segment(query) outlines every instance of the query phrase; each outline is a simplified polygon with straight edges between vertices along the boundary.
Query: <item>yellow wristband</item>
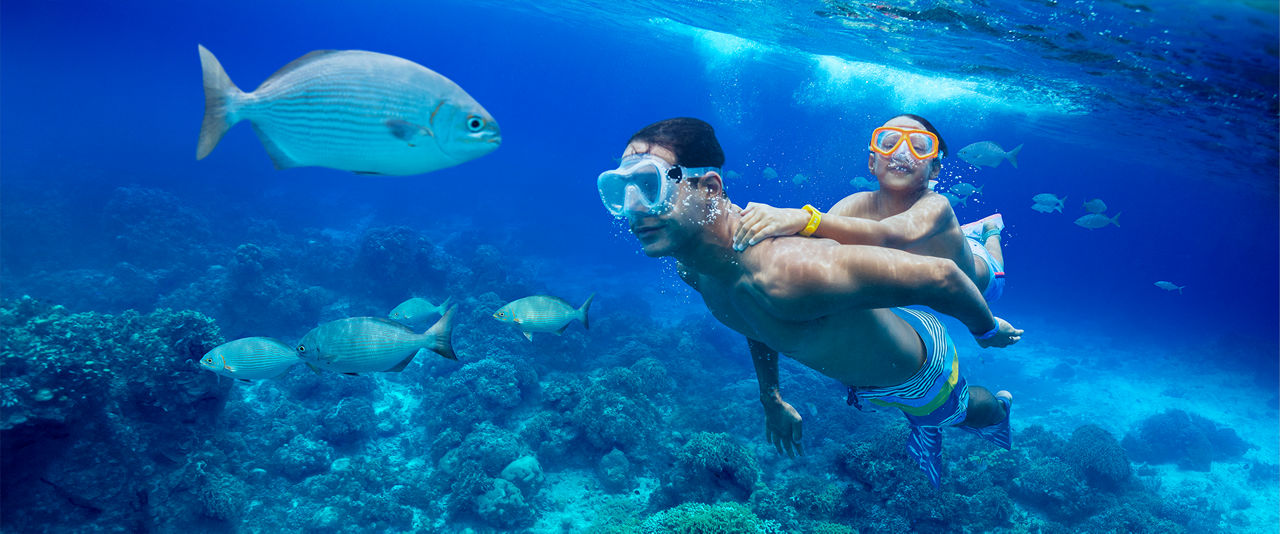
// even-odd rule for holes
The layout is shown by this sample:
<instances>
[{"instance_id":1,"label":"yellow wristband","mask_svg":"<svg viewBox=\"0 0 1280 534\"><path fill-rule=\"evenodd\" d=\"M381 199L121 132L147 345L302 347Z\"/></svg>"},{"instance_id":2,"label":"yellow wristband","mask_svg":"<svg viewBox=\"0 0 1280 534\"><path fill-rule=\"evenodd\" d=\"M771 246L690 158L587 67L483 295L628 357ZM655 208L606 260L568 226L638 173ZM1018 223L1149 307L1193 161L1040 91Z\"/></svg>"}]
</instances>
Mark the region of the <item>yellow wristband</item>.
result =
<instances>
[{"instance_id":1,"label":"yellow wristband","mask_svg":"<svg viewBox=\"0 0 1280 534\"><path fill-rule=\"evenodd\" d=\"M802 209L810 214L810 218L806 226L800 232L800 236L811 236L817 229L821 221L821 212L812 206L807 204Z\"/></svg>"}]
</instances>

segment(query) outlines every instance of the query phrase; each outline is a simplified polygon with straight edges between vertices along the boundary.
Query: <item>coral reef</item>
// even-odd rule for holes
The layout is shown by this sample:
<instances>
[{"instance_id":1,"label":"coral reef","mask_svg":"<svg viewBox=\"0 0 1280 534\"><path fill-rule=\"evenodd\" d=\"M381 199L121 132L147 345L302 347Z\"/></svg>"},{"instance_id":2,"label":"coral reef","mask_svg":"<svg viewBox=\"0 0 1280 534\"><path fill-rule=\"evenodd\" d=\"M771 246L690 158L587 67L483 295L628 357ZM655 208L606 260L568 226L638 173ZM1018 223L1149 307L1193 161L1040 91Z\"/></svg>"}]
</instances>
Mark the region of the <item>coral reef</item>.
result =
<instances>
[{"instance_id":1,"label":"coral reef","mask_svg":"<svg viewBox=\"0 0 1280 534\"><path fill-rule=\"evenodd\" d=\"M766 534L782 532L776 523L758 518L746 507L737 503L723 503L712 505L697 503L685 503L670 509L659 512L646 519L641 525L638 532L648 534Z\"/></svg>"},{"instance_id":2,"label":"coral reef","mask_svg":"<svg viewBox=\"0 0 1280 534\"><path fill-rule=\"evenodd\" d=\"M1222 426L1199 415L1175 409L1151 416L1140 423L1138 429L1125 435L1122 444L1135 461L1155 463L1174 463L1184 470L1209 471L1212 462L1229 460L1240 457L1251 447L1240 438L1232 428Z\"/></svg>"},{"instance_id":3,"label":"coral reef","mask_svg":"<svg viewBox=\"0 0 1280 534\"><path fill-rule=\"evenodd\" d=\"M1076 428L1063 451L1063 459L1082 473L1090 487L1106 491L1116 491L1128 482L1132 474L1132 469L1127 455L1115 437L1100 427L1091 424Z\"/></svg>"}]
</instances>

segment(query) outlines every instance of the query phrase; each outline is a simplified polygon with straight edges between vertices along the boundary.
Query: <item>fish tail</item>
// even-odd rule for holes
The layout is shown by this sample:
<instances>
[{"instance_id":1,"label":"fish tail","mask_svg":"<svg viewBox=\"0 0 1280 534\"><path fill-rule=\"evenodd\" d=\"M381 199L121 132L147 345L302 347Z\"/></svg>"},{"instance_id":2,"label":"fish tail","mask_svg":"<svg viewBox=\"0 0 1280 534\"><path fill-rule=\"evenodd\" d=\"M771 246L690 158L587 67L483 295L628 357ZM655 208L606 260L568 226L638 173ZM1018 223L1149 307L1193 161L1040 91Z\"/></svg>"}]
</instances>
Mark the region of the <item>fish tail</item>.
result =
<instances>
[{"instance_id":1,"label":"fish tail","mask_svg":"<svg viewBox=\"0 0 1280 534\"><path fill-rule=\"evenodd\" d=\"M589 329L588 310L596 294L593 292L586 300L582 306L578 310L580 320L584 326L584 329Z\"/></svg>"},{"instance_id":2,"label":"fish tail","mask_svg":"<svg viewBox=\"0 0 1280 534\"><path fill-rule=\"evenodd\" d=\"M1118 219L1120 215L1120 212L1117 212L1115 216L1111 218L1109 222L1113 224L1119 228L1120 226L1118 222Z\"/></svg>"},{"instance_id":3,"label":"fish tail","mask_svg":"<svg viewBox=\"0 0 1280 534\"><path fill-rule=\"evenodd\" d=\"M456 306L446 311L443 316L425 333L433 337L433 346L428 348L434 352L448 359L458 360L452 346L451 337L454 317L456 310Z\"/></svg>"},{"instance_id":4,"label":"fish tail","mask_svg":"<svg viewBox=\"0 0 1280 534\"><path fill-rule=\"evenodd\" d=\"M234 113L234 104L244 93L236 87L214 55L202 45L198 45L202 68L205 97L205 112L201 127L197 150L197 159L203 159L213 150L225 134L239 119Z\"/></svg>"},{"instance_id":5,"label":"fish tail","mask_svg":"<svg viewBox=\"0 0 1280 534\"><path fill-rule=\"evenodd\" d=\"M1180 296L1182 294L1182 290L1187 286L1178 286L1177 288L1179 292Z\"/></svg>"},{"instance_id":6,"label":"fish tail","mask_svg":"<svg viewBox=\"0 0 1280 534\"><path fill-rule=\"evenodd\" d=\"M439 305L437 307L436 313L440 313L442 315L447 311L450 306L452 302L452 296L447 296L445 300Z\"/></svg>"},{"instance_id":7,"label":"fish tail","mask_svg":"<svg viewBox=\"0 0 1280 534\"><path fill-rule=\"evenodd\" d=\"M1022 143L1012 150L1006 153L1006 157L1013 167L1016 169L1018 168L1017 159L1016 159L1018 154L1024 145Z\"/></svg>"}]
</instances>

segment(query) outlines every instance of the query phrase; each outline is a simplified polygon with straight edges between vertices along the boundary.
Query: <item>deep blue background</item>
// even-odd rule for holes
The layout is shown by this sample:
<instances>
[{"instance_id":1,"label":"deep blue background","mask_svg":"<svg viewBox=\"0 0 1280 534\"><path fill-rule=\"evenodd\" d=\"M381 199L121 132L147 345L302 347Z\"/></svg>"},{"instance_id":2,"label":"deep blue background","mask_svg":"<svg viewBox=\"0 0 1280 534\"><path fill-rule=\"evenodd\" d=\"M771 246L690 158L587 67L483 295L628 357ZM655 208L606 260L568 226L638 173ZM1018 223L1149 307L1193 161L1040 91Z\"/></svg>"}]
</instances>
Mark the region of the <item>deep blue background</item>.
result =
<instances>
[{"instance_id":1,"label":"deep blue background","mask_svg":"<svg viewBox=\"0 0 1280 534\"><path fill-rule=\"evenodd\" d=\"M542 11L450 2L314 3L102 3L18 1L0 7L0 156L4 210L20 209L32 191L52 191L70 199L58 222L91 231L104 198L119 185L136 184L169 190L208 216L216 233L235 236L249 215L274 219L287 229L307 227L349 230L372 221L444 233L464 226L518 236L515 253L563 261L564 284L581 283L581 273L609 273L670 294L657 300L696 313L699 306L664 267L637 254L635 244L601 209L592 181L621 151L629 134L654 120L683 115L705 118L717 127L729 162L744 178L727 186L734 201L826 207L852 190L848 179L865 175L866 135L899 111L925 114L939 127L954 150L981 139L1024 146L1019 167L975 168L953 158L943 172L943 187L965 180L984 187L981 203L956 210L963 222L997 211L1005 213L1009 290L994 311L1016 323L1056 328L1061 336L1108 336L1143 344L1218 344L1243 339L1263 349L1239 353L1240 363L1276 360L1280 264L1274 134L1275 110L1273 73L1242 64L1168 64L1171 72L1205 74L1203 101L1180 94L1125 100L1143 92L1128 74L1095 75L1081 68L1020 63L1031 48L1004 40L969 52L1019 73L984 77L1012 87L1041 72L1070 77L1079 88L1044 97L1044 106L1026 110L1027 95L993 93L980 83L975 96L886 89L912 80L825 85L809 52L878 60L928 81L939 53L912 55L911 46L887 52L876 32L865 30L862 46L849 46L850 33L829 40L816 16L810 32L774 34L752 13L706 7L689 21L723 32L739 28L772 46L731 56L708 52L708 39L679 22L650 20L641 4L610 14L591 4ZM476 161L427 175L401 178L364 177L327 169L275 170L249 127L236 126L206 161L195 161L194 150L203 106L196 43L213 50L237 85L247 92L288 61L314 49L366 49L402 56L430 67L460 84L499 120L505 139L500 151ZM1220 23L1207 23L1211 37L1182 45L1192 59L1230 57L1245 44L1274 43L1247 51L1275 58L1276 13L1226 3ZM3 262L57 253L72 267L90 242L32 242L10 232L3 235ZM1122 225L1091 231L1072 225L1085 199L1103 197ZM1069 195L1065 214L1030 211L1030 196L1044 192ZM1124 27L1126 20L1078 21L1064 17L1048 31L1057 35L1074 28ZM1180 28L1187 21L1157 5L1139 16ZM1185 294L1168 293L1152 286L1159 279L1187 286ZM768 165L780 171L779 183L764 183L760 172ZM1192 137L1208 131L1222 142L1213 146ZM815 178L801 187L789 180L798 171ZM1144 44L1135 41L1125 54L1142 55ZM819 3L788 14L810 16ZM1237 84L1237 104L1223 102ZM661 18L681 11L668 3Z\"/></svg>"}]
</instances>

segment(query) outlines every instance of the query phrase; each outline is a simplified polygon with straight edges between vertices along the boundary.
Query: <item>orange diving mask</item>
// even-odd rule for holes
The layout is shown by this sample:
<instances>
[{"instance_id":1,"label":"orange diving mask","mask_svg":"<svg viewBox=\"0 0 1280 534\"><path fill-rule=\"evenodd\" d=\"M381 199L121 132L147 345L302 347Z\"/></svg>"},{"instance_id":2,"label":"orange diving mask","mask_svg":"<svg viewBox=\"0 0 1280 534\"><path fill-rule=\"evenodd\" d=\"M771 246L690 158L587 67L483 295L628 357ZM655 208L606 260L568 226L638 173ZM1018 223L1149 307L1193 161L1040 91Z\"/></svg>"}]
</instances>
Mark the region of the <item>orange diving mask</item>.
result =
<instances>
[{"instance_id":1,"label":"orange diving mask","mask_svg":"<svg viewBox=\"0 0 1280 534\"><path fill-rule=\"evenodd\" d=\"M873 131L870 148L874 152L890 158L907 139L906 145L916 159L923 160L937 156L939 152L939 141L937 136L930 131L885 126L877 128Z\"/></svg>"}]
</instances>

